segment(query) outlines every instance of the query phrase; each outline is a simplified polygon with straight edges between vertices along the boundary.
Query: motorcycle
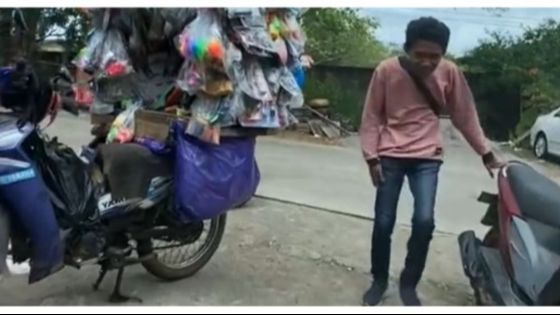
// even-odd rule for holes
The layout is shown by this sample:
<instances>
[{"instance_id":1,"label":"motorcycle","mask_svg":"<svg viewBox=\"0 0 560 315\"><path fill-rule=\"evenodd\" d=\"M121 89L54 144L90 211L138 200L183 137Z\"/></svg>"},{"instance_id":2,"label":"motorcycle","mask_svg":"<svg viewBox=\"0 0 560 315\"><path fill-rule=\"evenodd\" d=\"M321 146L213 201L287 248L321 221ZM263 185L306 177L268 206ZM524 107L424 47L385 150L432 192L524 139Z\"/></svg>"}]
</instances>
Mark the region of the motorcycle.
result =
<instances>
[{"instance_id":1,"label":"motorcycle","mask_svg":"<svg viewBox=\"0 0 560 315\"><path fill-rule=\"evenodd\" d=\"M458 237L464 273L468 277L475 296L475 302L480 305L530 306L535 305L560 305L560 186L528 165L520 162L511 162L498 172L498 194L483 192L478 200L489 205L488 209L481 223L490 228L483 240L478 239L473 231L465 231Z\"/></svg>"},{"instance_id":2,"label":"motorcycle","mask_svg":"<svg viewBox=\"0 0 560 315\"><path fill-rule=\"evenodd\" d=\"M0 113L0 218L9 218L11 253L14 263L31 262L30 284L55 274L65 266L77 268L92 264L100 265L99 276L94 285L94 290L98 290L107 272L114 270L118 271L115 285L109 301L115 303L133 300L141 302L139 298L126 296L120 293L125 267L140 263L149 273L163 280L172 281L191 277L207 264L218 248L223 236L226 223L226 214L201 222L185 222L174 215L173 176L160 176L152 178L144 198L112 198L112 190L103 171L105 161L98 156L90 159L93 148L86 146L81 158L70 148L47 136L35 124L23 123L12 114ZM80 187L85 195L74 196L74 203L85 206L79 211L60 198L66 195L59 190L74 178L62 178L56 167L60 160L71 161L72 174L78 174ZM0 257L0 261L5 261L7 257ZM60 253L62 261L57 258Z\"/></svg>"}]
</instances>

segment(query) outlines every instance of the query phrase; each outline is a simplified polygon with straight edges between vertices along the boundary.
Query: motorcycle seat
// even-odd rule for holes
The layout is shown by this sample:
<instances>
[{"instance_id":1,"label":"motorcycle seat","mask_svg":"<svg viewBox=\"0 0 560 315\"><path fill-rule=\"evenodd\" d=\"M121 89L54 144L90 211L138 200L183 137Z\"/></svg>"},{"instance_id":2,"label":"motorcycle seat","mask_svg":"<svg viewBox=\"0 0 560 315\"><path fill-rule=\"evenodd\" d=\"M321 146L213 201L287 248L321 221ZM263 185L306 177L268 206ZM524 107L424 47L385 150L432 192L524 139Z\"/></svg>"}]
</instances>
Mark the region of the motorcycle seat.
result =
<instances>
[{"instance_id":1,"label":"motorcycle seat","mask_svg":"<svg viewBox=\"0 0 560 315\"><path fill-rule=\"evenodd\" d=\"M526 164L516 162L511 164L507 168L507 178L522 215L550 226L560 228L560 186L553 181Z\"/></svg>"}]
</instances>

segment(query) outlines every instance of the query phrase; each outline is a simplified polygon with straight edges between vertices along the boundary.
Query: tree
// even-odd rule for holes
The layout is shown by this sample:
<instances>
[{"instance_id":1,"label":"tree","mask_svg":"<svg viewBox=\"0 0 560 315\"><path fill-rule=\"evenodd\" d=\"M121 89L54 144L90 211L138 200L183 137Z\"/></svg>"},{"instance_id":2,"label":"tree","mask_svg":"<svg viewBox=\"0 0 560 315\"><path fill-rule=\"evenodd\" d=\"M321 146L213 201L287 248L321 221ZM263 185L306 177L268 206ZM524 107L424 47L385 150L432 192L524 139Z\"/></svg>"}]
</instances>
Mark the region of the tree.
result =
<instances>
[{"instance_id":1,"label":"tree","mask_svg":"<svg viewBox=\"0 0 560 315\"><path fill-rule=\"evenodd\" d=\"M84 45L88 29L89 18L80 10L71 8L47 8L42 10L41 15L41 19L37 31L36 41L41 42L50 37L55 37L62 38L68 52L76 52Z\"/></svg>"},{"instance_id":2,"label":"tree","mask_svg":"<svg viewBox=\"0 0 560 315\"><path fill-rule=\"evenodd\" d=\"M3 51L2 58L7 60L16 55L26 56L28 58L33 58L40 44L53 36L61 38L69 52L77 51L84 42L87 30L88 19L78 9L64 8L26 8L22 10L28 29L20 41L12 39L10 35L12 9L0 9L0 38L5 43L10 43Z\"/></svg>"},{"instance_id":3,"label":"tree","mask_svg":"<svg viewBox=\"0 0 560 315\"><path fill-rule=\"evenodd\" d=\"M302 21L302 25L307 35L307 44L306 51L312 56L317 64L323 64L367 67L376 65L380 60L388 56L388 51L375 37L374 31L380 26L376 20L370 17L360 16L358 9L343 8L345 9L333 8L317 8L309 9L303 16Z\"/></svg>"},{"instance_id":4,"label":"tree","mask_svg":"<svg viewBox=\"0 0 560 315\"><path fill-rule=\"evenodd\" d=\"M525 131L532 125L536 116L549 111L559 105L560 92L557 88L560 84L560 40L560 23L553 20L549 20L534 28L527 28L523 34L516 38L494 32L489 40L484 41L460 60L471 72L482 72L493 75L489 78L488 86L494 85L498 82L522 86L522 117L517 129L518 133Z\"/></svg>"}]
</instances>

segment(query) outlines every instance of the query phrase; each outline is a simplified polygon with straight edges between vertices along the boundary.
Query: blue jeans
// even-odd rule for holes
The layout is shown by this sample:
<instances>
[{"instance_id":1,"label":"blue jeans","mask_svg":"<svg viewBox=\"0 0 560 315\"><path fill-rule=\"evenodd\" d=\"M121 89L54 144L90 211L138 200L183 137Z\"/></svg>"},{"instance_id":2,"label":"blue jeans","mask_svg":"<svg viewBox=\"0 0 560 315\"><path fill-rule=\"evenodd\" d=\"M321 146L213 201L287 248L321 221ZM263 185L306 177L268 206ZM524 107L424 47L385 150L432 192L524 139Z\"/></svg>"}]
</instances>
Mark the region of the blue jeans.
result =
<instances>
[{"instance_id":1,"label":"blue jeans","mask_svg":"<svg viewBox=\"0 0 560 315\"><path fill-rule=\"evenodd\" d=\"M413 159L381 158L380 162L383 170L384 180L378 187L375 205L375 220L372 241L372 250L371 254L372 272L374 279L384 281L388 280L391 251L391 237L395 223L398 202L405 176L408 178L409 186L414 198L414 212L412 220L412 233L408 243L408 252L405 263L405 268L402 276L413 285L417 285L424 269L430 243L434 229L434 210L439 172L441 161Z\"/></svg>"}]
</instances>

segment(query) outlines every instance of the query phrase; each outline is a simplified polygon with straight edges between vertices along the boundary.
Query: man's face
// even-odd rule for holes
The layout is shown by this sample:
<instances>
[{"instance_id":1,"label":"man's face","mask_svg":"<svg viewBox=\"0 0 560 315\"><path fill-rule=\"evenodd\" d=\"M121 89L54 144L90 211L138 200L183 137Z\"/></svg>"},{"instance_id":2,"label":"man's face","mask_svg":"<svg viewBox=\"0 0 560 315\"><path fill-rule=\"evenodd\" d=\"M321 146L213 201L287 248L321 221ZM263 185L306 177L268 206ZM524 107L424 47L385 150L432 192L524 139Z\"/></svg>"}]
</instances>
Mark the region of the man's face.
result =
<instances>
[{"instance_id":1,"label":"man's face","mask_svg":"<svg viewBox=\"0 0 560 315\"><path fill-rule=\"evenodd\" d=\"M409 57L414 64L417 72L419 75L425 77L430 75L435 69L437 67L443 56L443 50L441 46L435 43L429 41L421 40L417 40L410 48L408 52Z\"/></svg>"}]
</instances>

